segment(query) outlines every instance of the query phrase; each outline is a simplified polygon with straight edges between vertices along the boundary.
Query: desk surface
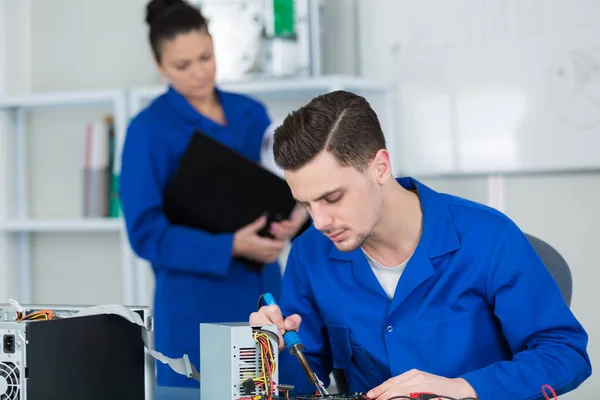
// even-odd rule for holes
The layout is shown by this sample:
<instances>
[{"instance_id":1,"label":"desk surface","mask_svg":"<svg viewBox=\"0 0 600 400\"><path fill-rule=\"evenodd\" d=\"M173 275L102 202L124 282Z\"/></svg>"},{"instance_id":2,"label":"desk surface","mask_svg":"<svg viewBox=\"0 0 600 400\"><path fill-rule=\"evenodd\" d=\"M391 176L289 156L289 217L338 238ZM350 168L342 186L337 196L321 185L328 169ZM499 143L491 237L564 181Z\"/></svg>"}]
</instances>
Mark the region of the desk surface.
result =
<instances>
[{"instance_id":1,"label":"desk surface","mask_svg":"<svg viewBox=\"0 0 600 400\"><path fill-rule=\"evenodd\" d=\"M195 388L187 388L169 387L157 386L155 389L155 400L200 400L200 390Z\"/></svg>"}]
</instances>

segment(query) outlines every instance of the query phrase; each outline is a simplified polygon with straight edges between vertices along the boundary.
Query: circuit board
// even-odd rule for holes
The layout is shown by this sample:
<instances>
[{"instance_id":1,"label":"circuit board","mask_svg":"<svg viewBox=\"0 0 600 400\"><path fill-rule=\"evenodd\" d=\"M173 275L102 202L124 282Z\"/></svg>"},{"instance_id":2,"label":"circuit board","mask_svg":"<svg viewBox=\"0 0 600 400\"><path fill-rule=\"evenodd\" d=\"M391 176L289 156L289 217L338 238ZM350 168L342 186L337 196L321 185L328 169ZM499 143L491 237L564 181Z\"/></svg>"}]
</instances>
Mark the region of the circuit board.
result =
<instances>
[{"instance_id":1,"label":"circuit board","mask_svg":"<svg viewBox=\"0 0 600 400\"><path fill-rule=\"evenodd\" d=\"M350 394L332 394L324 396L317 395L305 396L299 396L295 397L295 400L366 400L368 399L365 394L359 393L354 393Z\"/></svg>"},{"instance_id":2,"label":"circuit board","mask_svg":"<svg viewBox=\"0 0 600 400\"><path fill-rule=\"evenodd\" d=\"M293 400L369 400L366 395L360 394L331 394L326 396L314 395L307 395L297 396L293 397ZM265 395L262 395L257 397L245 397L239 399L241 400L267 400L269 397ZM273 396L272 399L275 400L286 400L286 398L281 396Z\"/></svg>"}]
</instances>

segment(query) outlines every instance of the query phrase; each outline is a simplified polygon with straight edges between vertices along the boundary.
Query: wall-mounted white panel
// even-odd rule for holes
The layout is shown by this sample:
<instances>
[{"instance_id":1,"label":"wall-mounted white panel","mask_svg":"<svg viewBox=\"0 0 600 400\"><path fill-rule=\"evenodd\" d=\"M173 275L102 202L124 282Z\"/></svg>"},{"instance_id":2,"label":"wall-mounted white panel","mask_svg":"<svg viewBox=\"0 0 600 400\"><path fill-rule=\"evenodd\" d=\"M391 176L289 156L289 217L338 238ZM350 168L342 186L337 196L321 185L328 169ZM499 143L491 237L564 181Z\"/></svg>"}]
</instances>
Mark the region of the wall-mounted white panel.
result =
<instances>
[{"instance_id":1,"label":"wall-mounted white panel","mask_svg":"<svg viewBox=\"0 0 600 400\"><path fill-rule=\"evenodd\" d=\"M515 172L549 170L600 168L600 2L591 0L466 0L449 2L444 0L404 1L375 0L373 5L360 3L363 27L361 32L370 32L361 44L363 74L396 81L398 90L398 152L403 170L418 174L504 171Z\"/></svg>"}]
</instances>

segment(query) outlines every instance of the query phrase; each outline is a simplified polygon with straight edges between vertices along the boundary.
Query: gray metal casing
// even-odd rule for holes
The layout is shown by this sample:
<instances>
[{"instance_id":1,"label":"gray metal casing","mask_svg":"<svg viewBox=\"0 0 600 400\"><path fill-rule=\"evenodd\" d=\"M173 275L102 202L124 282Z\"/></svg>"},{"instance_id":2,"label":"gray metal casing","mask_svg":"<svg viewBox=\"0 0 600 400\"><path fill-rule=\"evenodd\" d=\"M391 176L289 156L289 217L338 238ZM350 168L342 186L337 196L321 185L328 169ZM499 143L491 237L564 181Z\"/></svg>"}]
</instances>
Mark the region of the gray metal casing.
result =
<instances>
[{"instance_id":1,"label":"gray metal casing","mask_svg":"<svg viewBox=\"0 0 600 400\"><path fill-rule=\"evenodd\" d=\"M9 322L3 322L0 319L0 397L8 391L4 390L10 385L14 388L9 392L8 400L26 400L26 385L22 385L22 379L25 375L26 361L26 354L25 333L26 325L21 323ZM14 335L15 339L15 352L11 354L5 354L2 349L3 339L5 335ZM15 394L18 390L18 396L14 398L10 393Z\"/></svg>"},{"instance_id":2,"label":"gray metal casing","mask_svg":"<svg viewBox=\"0 0 600 400\"><path fill-rule=\"evenodd\" d=\"M241 389L241 383L246 379L262 376L260 358L260 348L253 336L253 328L258 328L278 334L276 326L252 326L247 323L201 323L200 328L200 355L201 399L222 400L233 400L242 397L251 397ZM273 380L278 384L278 344L271 338L273 353L276 364ZM263 393L262 388L253 394L259 395ZM275 394L279 393L276 388Z\"/></svg>"},{"instance_id":3,"label":"gray metal casing","mask_svg":"<svg viewBox=\"0 0 600 400\"><path fill-rule=\"evenodd\" d=\"M13 322L16 316L16 310L9 304L0 304L0 365L4 361L13 360L17 359L21 367L21 371L24 371L26 366L26 355L27 347L25 342L27 323L19 322ZM67 317L73 315L86 308L91 307L88 305L60 305L38 304L21 304L24 310L25 314L43 310L52 310L57 317ZM156 380L155 360L145 348L144 355L144 371L145 399L150 400L154 399ZM140 314L148 332L148 346L154 349L154 320L152 311L149 307L143 306L127 306L127 308ZM2 337L8 329L18 332L16 344L20 354L4 354L1 347L2 343ZM21 385L20 395L19 400L27 400L26 393L26 385Z\"/></svg>"}]
</instances>

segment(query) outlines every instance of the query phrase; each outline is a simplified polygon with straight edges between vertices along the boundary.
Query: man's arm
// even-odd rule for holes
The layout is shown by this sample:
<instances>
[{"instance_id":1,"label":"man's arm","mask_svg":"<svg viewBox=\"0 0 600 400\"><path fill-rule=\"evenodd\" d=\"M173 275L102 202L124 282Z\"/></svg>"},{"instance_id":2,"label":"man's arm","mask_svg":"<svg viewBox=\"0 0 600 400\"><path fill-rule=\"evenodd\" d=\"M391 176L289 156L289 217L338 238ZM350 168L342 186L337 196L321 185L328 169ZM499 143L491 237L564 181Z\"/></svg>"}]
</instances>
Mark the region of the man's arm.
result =
<instances>
[{"instance_id":1,"label":"man's arm","mask_svg":"<svg viewBox=\"0 0 600 400\"><path fill-rule=\"evenodd\" d=\"M303 243L298 242L293 245L289 255L283 280L282 293L280 304L282 312L284 316L295 314L301 315L302 321L298 334L305 347L304 353L312 369L323 382L325 386L329 386L329 375L332 370L332 356L325 325L317 309L308 276L302 260L306 254L300 254L303 250ZM315 387L311 385L295 356L291 355L286 348L280 354L280 382L284 384L294 384L294 394L311 394L315 392Z\"/></svg>"},{"instance_id":2,"label":"man's arm","mask_svg":"<svg viewBox=\"0 0 600 400\"><path fill-rule=\"evenodd\" d=\"M513 360L496 363L461 376L476 390L479 399L542 399L541 388L543 384L550 384L559 395L568 392L579 386L591 373L591 364L586 350L588 337L585 331L565 303L556 283L525 236L513 223L509 223L500 237L491 261L488 282L488 300L492 306L513 354Z\"/></svg>"}]
</instances>

